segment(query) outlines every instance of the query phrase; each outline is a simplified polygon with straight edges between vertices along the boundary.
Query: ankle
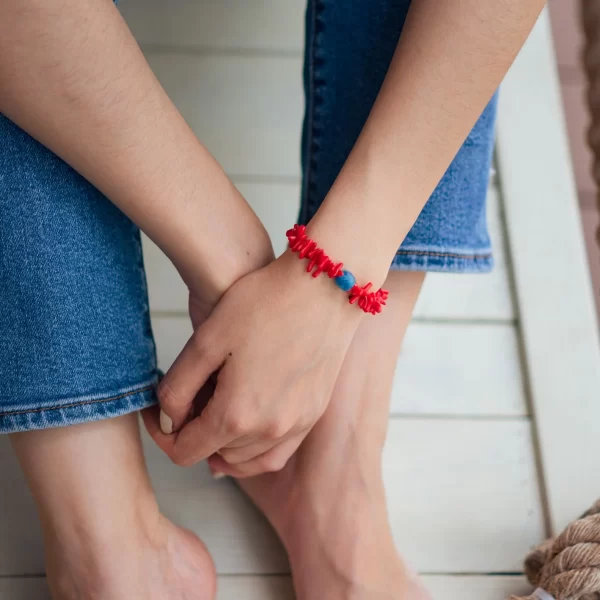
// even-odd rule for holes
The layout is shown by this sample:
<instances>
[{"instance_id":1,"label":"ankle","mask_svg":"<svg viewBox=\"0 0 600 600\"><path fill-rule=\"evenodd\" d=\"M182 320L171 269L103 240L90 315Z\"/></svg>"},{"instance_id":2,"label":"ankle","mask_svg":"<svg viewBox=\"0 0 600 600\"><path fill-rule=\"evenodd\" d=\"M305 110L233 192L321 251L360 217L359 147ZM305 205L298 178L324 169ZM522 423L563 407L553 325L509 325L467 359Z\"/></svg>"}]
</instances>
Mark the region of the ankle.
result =
<instances>
[{"instance_id":1,"label":"ankle","mask_svg":"<svg viewBox=\"0 0 600 600\"><path fill-rule=\"evenodd\" d=\"M102 598L113 597L111 586L122 587L124 582L118 580L121 573L136 569L139 561L164 549L167 543L167 532L164 519L153 496L142 494L129 504L118 507L106 505L106 510L99 510L93 516L84 510L75 510L68 512L54 513L51 522L44 520L44 531L46 554L46 569L57 598Z\"/></svg>"},{"instance_id":2,"label":"ankle","mask_svg":"<svg viewBox=\"0 0 600 600\"><path fill-rule=\"evenodd\" d=\"M317 589L319 597L325 597L330 600L406 600L400 592L405 586L407 571L394 549L388 548L379 548L377 552L367 555L361 552L350 556L347 549L338 549L339 553L332 554L331 551L317 552L310 558L304 558L303 562L293 555L291 558L291 565L302 565L302 570L291 568L298 600L313 599Z\"/></svg>"}]
</instances>

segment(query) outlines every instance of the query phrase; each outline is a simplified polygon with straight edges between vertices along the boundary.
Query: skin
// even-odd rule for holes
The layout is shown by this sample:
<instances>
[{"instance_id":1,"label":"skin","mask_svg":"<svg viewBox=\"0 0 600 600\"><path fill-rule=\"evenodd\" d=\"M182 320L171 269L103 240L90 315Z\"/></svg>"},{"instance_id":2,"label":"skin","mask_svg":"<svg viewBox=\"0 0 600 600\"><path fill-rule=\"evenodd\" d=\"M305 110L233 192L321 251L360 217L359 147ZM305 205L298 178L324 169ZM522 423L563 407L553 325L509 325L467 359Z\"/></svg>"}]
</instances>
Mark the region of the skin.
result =
<instances>
[{"instance_id":1,"label":"skin","mask_svg":"<svg viewBox=\"0 0 600 600\"><path fill-rule=\"evenodd\" d=\"M156 423L148 425L153 437L175 463L187 465L209 457L215 469L240 478L281 469L325 411L348 347L362 321L374 317L362 315L322 274L316 281L306 275L299 260L289 251L272 263L245 277L231 287L206 322L198 328L161 383L158 391L163 411L174 424L163 434ZM336 261L343 258L361 284L372 281L376 290L383 282L394 254L511 64L543 7L543 2L459 0L418 0L412 5L393 61L370 115L348 159L322 206L308 226L308 234ZM193 415L194 399L216 370L220 371L211 400L199 415Z\"/></svg>"},{"instance_id":2,"label":"skin","mask_svg":"<svg viewBox=\"0 0 600 600\"><path fill-rule=\"evenodd\" d=\"M0 111L78 170L135 221L169 256L190 288L190 304L196 318L207 316L226 289L245 274L269 263L274 258L269 239L261 223L214 159L192 133L155 78L118 11L110 1L34 0L3 0L0 10ZM35 498L44 530L48 580L54 598L61 600L179 599L208 600L214 597L216 582L213 564L203 544L194 535L175 526L160 513L148 477L141 450L137 416L133 415L98 423L11 435L11 440ZM231 240L224 250L222 239Z\"/></svg>"},{"instance_id":3,"label":"skin","mask_svg":"<svg viewBox=\"0 0 600 600\"><path fill-rule=\"evenodd\" d=\"M90 181L135 222L172 260L198 302L209 312L225 290L243 275L270 262L273 257L271 246L263 226L212 156L193 134L154 76L128 28L113 3L107 0L2 0L0 25L0 111L49 148ZM228 239L227 249L223 248L222 239Z\"/></svg>"},{"instance_id":4,"label":"skin","mask_svg":"<svg viewBox=\"0 0 600 600\"><path fill-rule=\"evenodd\" d=\"M0 24L0 110L73 166L130 216L169 255L190 288L190 308L196 331L160 388L162 405L176 433L167 435L160 432L158 411L146 414L148 429L174 461L185 465L208 456L214 471L247 478L241 484L276 527L289 552L299 598L421 598L423 593L396 554L388 526L379 464L394 360L423 276L391 274L387 282L393 297L383 316L364 316L324 276L314 281L303 273L300 261L288 253L274 262L264 229L205 148L195 138L156 81L116 9L106 0L3 0ZM389 73L367 123L344 168L308 231L333 257L345 260L359 281L382 285L395 251L517 53L543 5L542 1L415 0ZM214 571L199 540L169 523L159 513L145 473L134 416L120 419L48 432L30 432L12 437L44 522L51 587L56 598L131 598L142 588L144 575L152 572L156 598L210 598L214 593ZM221 368L209 407L196 417L191 410L212 373ZM221 239L233 240L224 253Z\"/></svg>"},{"instance_id":5,"label":"skin","mask_svg":"<svg viewBox=\"0 0 600 600\"><path fill-rule=\"evenodd\" d=\"M44 536L47 579L53 598L60 600L128 600L134 598L149 600L212 600L215 594L216 580L213 563L204 546L196 536L176 526L161 515L149 480L142 452L137 415L131 414L119 418L69 427L12 434L11 441L36 502Z\"/></svg>"},{"instance_id":6,"label":"skin","mask_svg":"<svg viewBox=\"0 0 600 600\"><path fill-rule=\"evenodd\" d=\"M389 273L385 285L392 293L387 310L376 319L363 321L357 330L344 361L326 412L282 471L238 480L240 486L267 516L282 540L289 555L297 600L324 598L330 600L427 600L429 596L416 577L398 555L389 524L382 474L382 452L387 430L390 396L398 354L424 278L424 273Z\"/></svg>"}]
</instances>

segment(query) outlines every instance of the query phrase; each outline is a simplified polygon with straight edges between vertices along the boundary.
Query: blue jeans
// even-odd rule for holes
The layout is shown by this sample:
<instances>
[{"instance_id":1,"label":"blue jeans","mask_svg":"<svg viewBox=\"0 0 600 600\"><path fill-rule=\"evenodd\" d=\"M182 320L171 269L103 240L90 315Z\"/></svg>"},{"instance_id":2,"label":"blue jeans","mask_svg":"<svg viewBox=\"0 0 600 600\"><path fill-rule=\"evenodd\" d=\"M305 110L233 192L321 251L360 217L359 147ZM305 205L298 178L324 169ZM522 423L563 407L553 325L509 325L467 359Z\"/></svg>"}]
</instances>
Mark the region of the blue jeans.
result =
<instances>
[{"instance_id":1,"label":"blue jeans","mask_svg":"<svg viewBox=\"0 0 600 600\"><path fill-rule=\"evenodd\" d=\"M361 0L349 6L336 0L308 0L306 20L306 50L304 75L306 98L306 112L302 139L303 181L301 220L305 223L314 215L336 178L362 129L381 86L396 47L410 4L410 0ZM417 221L399 249L392 263L392 269L459 272L488 272L493 264L486 217L486 198L493 147L497 99L495 95L486 108L425 206Z\"/></svg>"},{"instance_id":2,"label":"blue jeans","mask_svg":"<svg viewBox=\"0 0 600 600\"><path fill-rule=\"evenodd\" d=\"M0 115L0 418L0 431L5 433L69 425L118 416L155 404L158 376L139 233L137 227L84 178L5 117ZM385 75L409 6L409 0L356 0L350 10L333 0L308 0L305 75L307 109L302 140L303 178L301 220L307 222L318 208L344 162L365 121ZM493 99L462 147L394 259L392 268L417 270L488 271L492 262L485 215L485 200L493 141L495 103Z\"/></svg>"}]
</instances>

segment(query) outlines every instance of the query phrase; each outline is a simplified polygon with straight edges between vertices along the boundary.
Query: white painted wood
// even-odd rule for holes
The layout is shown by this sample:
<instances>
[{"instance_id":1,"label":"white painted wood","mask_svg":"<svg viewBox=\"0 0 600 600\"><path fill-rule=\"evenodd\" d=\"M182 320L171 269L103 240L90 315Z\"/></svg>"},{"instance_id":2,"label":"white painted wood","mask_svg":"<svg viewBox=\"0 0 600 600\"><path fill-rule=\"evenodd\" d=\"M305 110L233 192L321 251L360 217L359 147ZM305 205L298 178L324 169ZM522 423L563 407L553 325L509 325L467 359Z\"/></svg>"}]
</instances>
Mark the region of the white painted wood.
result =
<instances>
[{"instance_id":1,"label":"white painted wood","mask_svg":"<svg viewBox=\"0 0 600 600\"><path fill-rule=\"evenodd\" d=\"M384 459L384 474L388 492L390 517L398 544L412 565L424 572L459 572L480 573L517 571L526 550L544 536L528 421L485 421L392 419ZM159 501L166 514L200 534L211 550L220 574L287 573L286 558L272 531L232 481L213 481L204 464L188 469L173 466L154 444L145 438L148 463ZM0 439L1 473L7 485L0 496L0 514L11 516L1 520L3 529L0 538L0 575L43 573L42 553L33 507L5 437Z\"/></svg>"},{"instance_id":2,"label":"white painted wood","mask_svg":"<svg viewBox=\"0 0 600 600\"><path fill-rule=\"evenodd\" d=\"M425 576L424 580L434 598L449 600L505 600L512 593L525 593L529 588L520 577L508 576ZM295 600L290 576L272 576L219 576L217 600ZM0 580L0 600L50 600L50 595L44 579L9 578Z\"/></svg>"},{"instance_id":3,"label":"white painted wood","mask_svg":"<svg viewBox=\"0 0 600 600\"><path fill-rule=\"evenodd\" d=\"M193 332L189 318L182 316L152 316L152 327L157 349L157 353L158 367L165 372L171 365Z\"/></svg>"},{"instance_id":4,"label":"white painted wood","mask_svg":"<svg viewBox=\"0 0 600 600\"><path fill-rule=\"evenodd\" d=\"M497 185L491 185L488 192L488 220L495 261L494 270L488 274L462 274L428 273L421 294L414 311L415 317L428 319L511 320L515 318L515 312L510 281L509 268L505 245L505 238L500 195Z\"/></svg>"},{"instance_id":5,"label":"white painted wood","mask_svg":"<svg viewBox=\"0 0 600 600\"><path fill-rule=\"evenodd\" d=\"M511 594L522 594L531 593L531 588L522 577L514 576L462 576L458 575L452 576L438 575L440 576L425 576L424 580L433 598L441 600L507 600Z\"/></svg>"},{"instance_id":6,"label":"white painted wood","mask_svg":"<svg viewBox=\"0 0 600 600\"><path fill-rule=\"evenodd\" d=\"M0 600L51 600L51 596L44 578L6 578L0 579Z\"/></svg>"},{"instance_id":7,"label":"white painted wood","mask_svg":"<svg viewBox=\"0 0 600 600\"><path fill-rule=\"evenodd\" d=\"M427 575L422 578L433 598L447 600L506 600L511 594L524 593L531 589L521 577L511 576L443 576ZM295 600L291 579L286 576L248 576L234 577L222 576L219 580L219 588L217 600Z\"/></svg>"},{"instance_id":8,"label":"white painted wood","mask_svg":"<svg viewBox=\"0 0 600 600\"><path fill-rule=\"evenodd\" d=\"M527 414L516 331L512 325L479 325L413 323L410 327L399 359L392 396L391 414L487 416L518 416ZM154 316L153 328L157 344L159 367L164 370L168 369L191 335L191 325L187 317Z\"/></svg>"},{"instance_id":9,"label":"white painted wood","mask_svg":"<svg viewBox=\"0 0 600 600\"><path fill-rule=\"evenodd\" d=\"M391 419L384 457L384 479L387 487L390 518L397 543L411 565L422 572L439 573L519 572L523 558L531 546L542 539L544 532L529 421L486 421Z\"/></svg>"},{"instance_id":10,"label":"white painted wood","mask_svg":"<svg viewBox=\"0 0 600 600\"><path fill-rule=\"evenodd\" d=\"M600 345L578 209L577 200L562 112L559 84L552 47L549 19L545 11L507 77L500 98L497 154L503 189L527 366L549 502L549 511L553 528L556 532L586 508L600 493L600 482L595 474L600 473Z\"/></svg>"},{"instance_id":11,"label":"white painted wood","mask_svg":"<svg viewBox=\"0 0 600 600\"><path fill-rule=\"evenodd\" d=\"M478 325L412 323L408 330L397 366L391 404L392 413L410 414L495 415L509 416L526 415L527 410L516 328L511 325Z\"/></svg>"},{"instance_id":12,"label":"white painted wood","mask_svg":"<svg viewBox=\"0 0 600 600\"><path fill-rule=\"evenodd\" d=\"M510 286L499 198L497 188L491 186L489 194L490 229L497 263L494 271L490 274L457 275L453 274L429 273L415 311L415 316L421 319L510 320L515 316ZM285 231L297 218L299 202L299 186L295 184L257 183L239 183L238 187L263 222L270 235L277 255L283 252L286 244ZM156 311L187 313L187 291L178 274L170 262L152 242L145 237L143 241L151 309Z\"/></svg>"},{"instance_id":13,"label":"white painted wood","mask_svg":"<svg viewBox=\"0 0 600 600\"><path fill-rule=\"evenodd\" d=\"M220 576L219 581L217 600L294 600L295 596L292 584L291 577L287 576L246 576L236 577Z\"/></svg>"},{"instance_id":14,"label":"white painted wood","mask_svg":"<svg viewBox=\"0 0 600 600\"><path fill-rule=\"evenodd\" d=\"M261 176L298 177L300 172L300 133L303 114L302 61L296 57L288 57L229 55L189 55L171 52L151 52L145 52L149 64L183 116L201 140L221 163L230 176Z\"/></svg>"},{"instance_id":15,"label":"white painted wood","mask_svg":"<svg viewBox=\"0 0 600 600\"><path fill-rule=\"evenodd\" d=\"M43 571L41 529L35 514L34 502L26 487L25 478L18 465L9 442L7 435L0 436L0 479L1 483L0 500L0 584L2 576L20 574L39 573Z\"/></svg>"},{"instance_id":16,"label":"white painted wood","mask_svg":"<svg viewBox=\"0 0 600 600\"><path fill-rule=\"evenodd\" d=\"M274 52L293 52L299 54L303 49L305 3L297 0L264 0L249 2L245 0L168 0L121 0L118 6L140 45L167 46L205 51L256 50L266 50Z\"/></svg>"}]
</instances>

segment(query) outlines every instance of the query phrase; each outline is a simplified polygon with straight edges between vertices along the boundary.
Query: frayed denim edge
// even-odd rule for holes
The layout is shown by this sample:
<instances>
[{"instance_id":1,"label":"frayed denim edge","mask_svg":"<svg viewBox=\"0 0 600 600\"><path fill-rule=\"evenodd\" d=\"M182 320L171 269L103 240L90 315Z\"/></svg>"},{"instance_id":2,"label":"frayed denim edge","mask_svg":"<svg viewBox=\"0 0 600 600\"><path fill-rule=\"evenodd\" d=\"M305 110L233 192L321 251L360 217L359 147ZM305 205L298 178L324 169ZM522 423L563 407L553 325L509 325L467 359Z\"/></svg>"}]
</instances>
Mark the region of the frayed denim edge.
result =
<instances>
[{"instance_id":1,"label":"frayed denim edge","mask_svg":"<svg viewBox=\"0 0 600 600\"><path fill-rule=\"evenodd\" d=\"M102 397L91 397L69 400L68 404L45 407L38 409L26 409L4 413L0 413L0 434L4 434L60 427L102 420L116 417L143 409L158 403L156 395L157 375L151 382L133 387L129 387L126 391Z\"/></svg>"}]
</instances>

